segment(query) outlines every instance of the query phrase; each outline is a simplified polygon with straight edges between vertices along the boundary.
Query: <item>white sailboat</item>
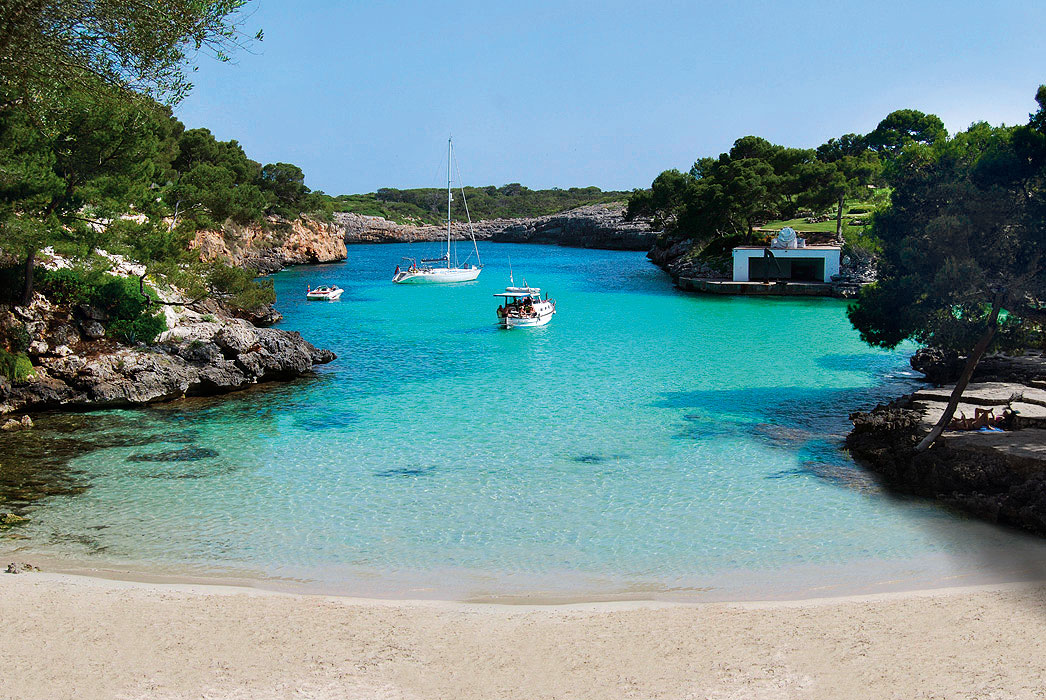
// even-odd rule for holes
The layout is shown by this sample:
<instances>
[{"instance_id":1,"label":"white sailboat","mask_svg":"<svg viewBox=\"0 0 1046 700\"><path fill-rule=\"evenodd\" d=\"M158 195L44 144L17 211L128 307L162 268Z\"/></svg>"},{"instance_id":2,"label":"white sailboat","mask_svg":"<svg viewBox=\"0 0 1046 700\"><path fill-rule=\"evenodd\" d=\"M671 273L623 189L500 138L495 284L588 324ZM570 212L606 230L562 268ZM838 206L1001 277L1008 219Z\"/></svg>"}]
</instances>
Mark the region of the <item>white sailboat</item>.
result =
<instances>
[{"instance_id":1,"label":"white sailboat","mask_svg":"<svg viewBox=\"0 0 1046 700\"><path fill-rule=\"evenodd\" d=\"M462 185L461 193L476 258L476 264L468 263L471 253L463 264L459 265L454 253L451 228L451 204L453 200L451 175L453 154L452 139L448 139L447 232L447 245L445 253L440 258L430 259L423 259L419 262L413 258L404 258L405 269L397 266L392 281L399 284L422 284L463 282L477 279L483 267L481 261Z\"/></svg>"}]
</instances>

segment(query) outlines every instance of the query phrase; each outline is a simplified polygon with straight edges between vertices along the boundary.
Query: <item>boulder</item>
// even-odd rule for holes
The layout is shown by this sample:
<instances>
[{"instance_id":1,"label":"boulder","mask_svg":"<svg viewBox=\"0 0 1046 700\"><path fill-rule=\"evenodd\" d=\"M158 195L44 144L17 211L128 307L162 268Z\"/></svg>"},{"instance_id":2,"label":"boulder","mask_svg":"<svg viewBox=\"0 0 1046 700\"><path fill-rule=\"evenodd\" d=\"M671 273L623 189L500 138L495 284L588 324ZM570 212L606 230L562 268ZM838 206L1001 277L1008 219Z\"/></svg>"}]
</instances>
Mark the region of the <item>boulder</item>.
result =
<instances>
[{"instance_id":1,"label":"boulder","mask_svg":"<svg viewBox=\"0 0 1046 700\"><path fill-rule=\"evenodd\" d=\"M28 429L32 427L32 423L31 418L27 424L24 420L20 420L12 418L9 418L0 425L0 430L7 432L13 432ZM28 416L23 417L28 419Z\"/></svg>"},{"instance_id":2,"label":"boulder","mask_svg":"<svg viewBox=\"0 0 1046 700\"><path fill-rule=\"evenodd\" d=\"M109 320L104 310L94 306L88 305L79 305L77 309L78 314L87 320L100 321L104 321Z\"/></svg>"},{"instance_id":3,"label":"boulder","mask_svg":"<svg viewBox=\"0 0 1046 700\"><path fill-rule=\"evenodd\" d=\"M271 327L284 318L272 305L252 310L233 309L231 313L238 318L244 319L256 327Z\"/></svg>"},{"instance_id":4,"label":"boulder","mask_svg":"<svg viewBox=\"0 0 1046 700\"><path fill-rule=\"evenodd\" d=\"M80 341L80 334L74 327L68 324L61 324L51 329L49 336L51 343L58 346L70 346L74 345Z\"/></svg>"},{"instance_id":5,"label":"boulder","mask_svg":"<svg viewBox=\"0 0 1046 700\"><path fill-rule=\"evenodd\" d=\"M214 343L229 357L234 357L255 348L258 344L256 329L248 325L225 325L214 337Z\"/></svg>"},{"instance_id":6,"label":"boulder","mask_svg":"<svg viewBox=\"0 0 1046 700\"><path fill-rule=\"evenodd\" d=\"M99 321L91 320L86 320L81 323L81 328L84 336L91 340L97 340L103 338L105 335L105 329Z\"/></svg>"}]
</instances>

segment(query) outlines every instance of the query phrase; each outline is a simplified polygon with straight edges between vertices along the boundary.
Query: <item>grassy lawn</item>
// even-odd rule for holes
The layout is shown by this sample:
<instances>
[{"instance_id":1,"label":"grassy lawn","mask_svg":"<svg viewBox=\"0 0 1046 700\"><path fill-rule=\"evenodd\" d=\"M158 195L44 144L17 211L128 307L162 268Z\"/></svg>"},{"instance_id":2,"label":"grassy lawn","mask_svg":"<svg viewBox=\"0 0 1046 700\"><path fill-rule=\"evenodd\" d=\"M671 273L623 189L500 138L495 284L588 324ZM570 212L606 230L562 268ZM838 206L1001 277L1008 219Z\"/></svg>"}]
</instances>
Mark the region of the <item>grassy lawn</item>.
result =
<instances>
[{"instance_id":1,"label":"grassy lawn","mask_svg":"<svg viewBox=\"0 0 1046 700\"><path fill-rule=\"evenodd\" d=\"M807 223L805 218L772 221L765 224L760 228L767 229L778 229L788 226L799 232L827 232L834 233L836 229L836 222L834 217L827 221L816 223ZM862 225L855 226L847 223L848 218L860 218L870 222L870 212L876 208L876 204L869 202L855 202L846 206L844 211L843 222L844 235L849 231L863 231L866 226Z\"/></svg>"}]
</instances>

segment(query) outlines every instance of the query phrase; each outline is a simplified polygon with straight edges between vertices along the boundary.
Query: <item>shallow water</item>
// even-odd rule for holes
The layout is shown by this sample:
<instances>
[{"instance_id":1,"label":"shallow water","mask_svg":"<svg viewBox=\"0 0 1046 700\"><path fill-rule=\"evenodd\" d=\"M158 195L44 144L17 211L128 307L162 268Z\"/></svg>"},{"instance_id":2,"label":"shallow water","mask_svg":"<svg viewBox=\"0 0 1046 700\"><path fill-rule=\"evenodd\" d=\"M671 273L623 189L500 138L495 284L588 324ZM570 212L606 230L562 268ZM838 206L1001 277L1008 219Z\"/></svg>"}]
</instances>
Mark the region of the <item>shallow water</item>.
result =
<instances>
[{"instance_id":1,"label":"shallow water","mask_svg":"<svg viewBox=\"0 0 1046 700\"><path fill-rule=\"evenodd\" d=\"M509 595L659 595L757 597L1029 577L1044 559L1040 542L964 519L927 503L889 496L841 450L849 412L901 393L913 382L904 352L875 351L864 346L845 318L845 304L835 300L717 298L681 294L641 253L484 243L485 271L476 283L422 287L389 284L400 255L433 253L423 245L353 246L345 264L295 268L274 276L285 327L340 356L310 379L216 399L187 401L144 410L95 412L75 430L85 449L58 467L72 486L26 505L32 523L0 538L0 546L92 567L175 573L241 575L344 593L454 597ZM515 277L547 290L558 302L558 314L546 328L503 331L495 326L495 293L507 284L510 258ZM339 302L305 302L305 286L334 282L347 289ZM66 425L58 418L40 420L39 440Z\"/></svg>"}]
</instances>

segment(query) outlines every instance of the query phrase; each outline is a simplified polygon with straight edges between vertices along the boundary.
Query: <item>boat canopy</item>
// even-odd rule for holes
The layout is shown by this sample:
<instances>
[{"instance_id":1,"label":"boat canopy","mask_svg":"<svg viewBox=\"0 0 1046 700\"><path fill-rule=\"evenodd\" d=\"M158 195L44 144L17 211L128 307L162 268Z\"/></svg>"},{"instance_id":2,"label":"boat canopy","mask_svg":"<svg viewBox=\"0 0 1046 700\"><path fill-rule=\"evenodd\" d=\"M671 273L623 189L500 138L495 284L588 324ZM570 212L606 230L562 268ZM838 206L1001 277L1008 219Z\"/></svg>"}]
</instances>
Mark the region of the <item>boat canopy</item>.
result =
<instances>
[{"instance_id":1,"label":"boat canopy","mask_svg":"<svg viewBox=\"0 0 1046 700\"><path fill-rule=\"evenodd\" d=\"M540 288L509 288L504 292L500 293L496 293L492 296L499 297L513 298L518 297L540 297Z\"/></svg>"}]
</instances>

